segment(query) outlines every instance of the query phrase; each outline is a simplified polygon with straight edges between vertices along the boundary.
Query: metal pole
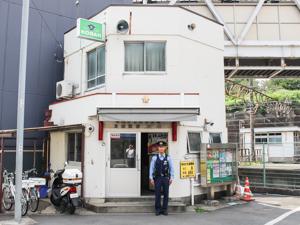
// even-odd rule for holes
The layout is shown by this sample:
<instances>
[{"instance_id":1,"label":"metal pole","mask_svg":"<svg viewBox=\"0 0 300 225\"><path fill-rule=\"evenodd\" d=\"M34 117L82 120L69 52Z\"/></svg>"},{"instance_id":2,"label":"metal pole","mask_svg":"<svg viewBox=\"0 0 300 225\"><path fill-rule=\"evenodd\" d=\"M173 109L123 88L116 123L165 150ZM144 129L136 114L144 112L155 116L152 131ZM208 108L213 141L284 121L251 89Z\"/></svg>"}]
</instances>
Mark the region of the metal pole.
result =
<instances>
[{"instance_id":1,"label":"metal pole","mask_svg":"<svg viewBox=\"0 0 300 225\"><path fill-rule=\"evenodd\" d=\"M264 189L266 186L266 175L265 160L265 143L263 143L263 183Z\"/></svg>"},{"instance_id":2,"label":"metal pole","mask_svg":"<svg viewBox=\"0 0 300 225\"><path fill-rule=\"evenodd\" d=\"M4 169L3 165L4 149L4 140L3 136L0 140L0 152L1 158L0 165L1 163L0 170L0 202L2 203L3 194L2 192L2 188L3 172L3 167ZM0 212L2 212L2 204L0 204Z\"/></svg>"},{"instance_id":3,"label":"metal pole","mask_svg":"<svg viewBox=\"0 0 300 225\"><path fill-rule=\"evenodd\" d=\"M254 100L253 89L252 89L250 93L250 138L251 148L250 157L250 161L252 160L256 161L256 156L254 142L255 138L254 137L254 119L255 121L254 114L254 110L253 108L254 104ZM253 88L253 79L251 77L250 82L250 88ZM252 154L253 158L251 156Z\"/></svg>"},{"instance_id":4,"label":"metal pole","mask_svg":"<svg viewBox=\"0 0 300 225\"><path fill-rule=\"evenodd\" d=\"M22 180L23 158L23 153L24 131L24 119L25 97L26 71L27 55L28 26L29 14L29 0L23 0L22 15L21 32L20 49L19 72L18 100L17 126L17 131L16 166L16 182L15 209L15 214L14 219L15 217L16 222L21 223L21 206L22 184Z\"/></svg>"}]
</instances>

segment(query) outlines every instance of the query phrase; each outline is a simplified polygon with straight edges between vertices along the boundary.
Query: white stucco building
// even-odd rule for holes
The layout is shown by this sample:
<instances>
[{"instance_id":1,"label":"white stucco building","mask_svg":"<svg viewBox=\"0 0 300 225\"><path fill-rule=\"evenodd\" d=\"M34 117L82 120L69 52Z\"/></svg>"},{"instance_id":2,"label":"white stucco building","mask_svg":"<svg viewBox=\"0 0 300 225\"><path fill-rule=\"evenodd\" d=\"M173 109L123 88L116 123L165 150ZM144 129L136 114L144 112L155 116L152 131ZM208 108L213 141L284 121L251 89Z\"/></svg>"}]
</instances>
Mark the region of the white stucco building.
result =
<instances>
[{"instance_id":1,"label":"white stucco building","mask_svg":"<svg viewBox=\"0 0 300 225\"><path fill-rule=\"evenodd\" d=\"M263 154L265 154L265 162L293 162L298 161L300 154L300 127L296 126L292 126L290 127L270 127L254 128L255 136L255 149L260 160L264 159L262 158ZM251 148L251 136L249 128L240 128L241 140L241 148L246 150Z\"/></svg>"},{"instance_id":2,"label":"white stucco building","mask_svg":"<svg viewBox=\"0 0 300 225\"><path fill-rule=\"evenodd\" d=\"M179 6L110 6L89 19L104 24L106 39L105 43L81 39L76 36L76 28L65 33L64 44L64 60L65 64L64 83L70 83L73 87L73 96L59 101L48 107L52 112L50 120L55 125L83 125L84 129L73 129L51 132L50 156L51 168L55 170L63 167L64 161L69 161L71 165L82 169L84 178L84 197L88 199L103 199L111 197L139 197L151 192L148 181L149 160L158 140L165 140L168 144L168 152L173 158L175 169L175 179L170 188L170 197L190 197L190 180L180 178L179 164L181 160L191 159L196 161L197 172L199 173L199 159L200 143L219 142L227 143L227 134L225 118L224 69L223 62L224 40L222 25ZM134 162L128 162L126 150L132 144L135 151ZM118 23L123 20L127 22L129 28L122 32L117 29ZM205 189L197 188L195 194L205 193ZM64 85L61 91L65 92Z\"/></svg>"}]
</instances>

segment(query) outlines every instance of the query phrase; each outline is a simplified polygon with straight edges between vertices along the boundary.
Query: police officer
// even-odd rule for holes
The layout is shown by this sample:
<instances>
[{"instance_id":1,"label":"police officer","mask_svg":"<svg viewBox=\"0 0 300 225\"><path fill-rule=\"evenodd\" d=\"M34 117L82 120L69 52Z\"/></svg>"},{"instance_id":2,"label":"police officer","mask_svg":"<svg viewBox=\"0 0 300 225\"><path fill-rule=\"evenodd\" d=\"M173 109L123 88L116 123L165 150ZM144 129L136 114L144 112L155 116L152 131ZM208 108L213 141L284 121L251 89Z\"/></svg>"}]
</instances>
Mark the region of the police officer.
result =
<instances>
[{"instance_id":1,"label":"police officer","mask_svg":"<svg viewBox=\"0 0 300 225\"><path fill-rule=\"evenodd\" d=\"M158 144L158 154L153 156L151 161L150 166L149 176L150 182L155 188L155 209L156 213L155 213L157 216L161 214L166 215L168 215L168 203L169 189L169 185L171 185L172 181L174 178L174 170L173 163L170 156L167 154L165 152L167 148L167 144L165 142L161 141ZM163 205L161 208L161 189L163 190L163 194L164 196L163 201Z\"/></svg>"}]
</instances>

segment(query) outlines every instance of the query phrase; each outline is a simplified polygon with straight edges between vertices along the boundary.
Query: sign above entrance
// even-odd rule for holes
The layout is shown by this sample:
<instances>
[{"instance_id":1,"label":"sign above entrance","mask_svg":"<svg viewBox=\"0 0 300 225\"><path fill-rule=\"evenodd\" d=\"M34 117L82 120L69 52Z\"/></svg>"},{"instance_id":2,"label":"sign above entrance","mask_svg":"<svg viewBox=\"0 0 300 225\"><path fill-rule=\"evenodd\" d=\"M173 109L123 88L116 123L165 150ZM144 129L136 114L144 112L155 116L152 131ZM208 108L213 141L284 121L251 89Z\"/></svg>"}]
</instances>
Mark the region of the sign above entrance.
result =
<instances>
[{"instance_id":1,"label":"sign above entrance","mask_svg":"<svg viewBox=\"0 0 300 225\"><path fill-rule=\"evenodd\" d=\"M196 173L195 175L195 162L193 161L181 161L180 164L180 178L183 179L187 178L191 178L195 177Z\"/></svg>"},{"instance_id":2,"label":"sign above entrance","mask_svg":"<svg viewBox=\"0 0 300 225\"><path fill-rule=\"evenodd\" d=\"M96 41L103 42L105 41L104 24L99 23L91 21L86 19L80 18L78 18L77 21L77 37L87 39Z\"/></svg>"}]
</instances>

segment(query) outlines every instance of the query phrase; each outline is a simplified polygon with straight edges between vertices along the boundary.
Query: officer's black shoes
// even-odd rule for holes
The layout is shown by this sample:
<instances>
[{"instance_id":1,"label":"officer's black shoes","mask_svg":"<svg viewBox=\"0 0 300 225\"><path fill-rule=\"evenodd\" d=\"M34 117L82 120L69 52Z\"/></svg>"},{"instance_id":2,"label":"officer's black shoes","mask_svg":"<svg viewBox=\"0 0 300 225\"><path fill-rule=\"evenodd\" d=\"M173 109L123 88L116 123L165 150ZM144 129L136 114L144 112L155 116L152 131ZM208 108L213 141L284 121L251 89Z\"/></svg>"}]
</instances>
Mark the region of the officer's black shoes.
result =
<instances>
[{"instance_id":1,"label":"officer's black shoes","mask_svg":"<svg viewBox=\"0 0 300 225\"><path fill-rule=\"evenodd\" d=\"M168 212L167 211L163 211L162 214L162 215L167 216L168 216Z\"/></svg>"},{"instance_id":2,"label":"officer's black shoes","mask_svg":"<svg viewBox=\"0 0 300 225\"><path fill-rule=\"evenodd\" d=\"M158 211L156 211L155 215L158 216L160 215L160 212Z\"/></svg>"}]
</instances>

